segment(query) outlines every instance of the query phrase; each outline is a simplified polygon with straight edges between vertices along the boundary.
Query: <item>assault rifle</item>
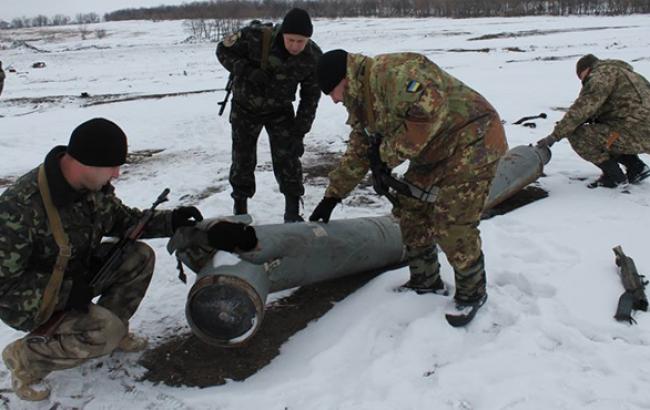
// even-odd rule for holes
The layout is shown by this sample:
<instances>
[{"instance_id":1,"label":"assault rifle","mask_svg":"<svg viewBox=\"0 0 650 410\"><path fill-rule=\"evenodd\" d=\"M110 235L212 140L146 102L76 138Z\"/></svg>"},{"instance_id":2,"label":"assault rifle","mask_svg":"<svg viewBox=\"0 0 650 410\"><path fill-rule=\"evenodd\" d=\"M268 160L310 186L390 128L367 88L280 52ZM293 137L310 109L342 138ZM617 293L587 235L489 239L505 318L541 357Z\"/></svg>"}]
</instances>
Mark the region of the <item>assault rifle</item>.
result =
<instances>
[{"instance_id":1,"label":"assault rifle","mask_svg":"<svg viewBox=\"0 0 650 410\"><path fill-rule=\"evenodd\" d=\"M218 104L220 107L219 111L219 115L220 117L223 113L227 104L232 90L233 78L233 74L231 73L228 78L227 83L225 89L226 93L224 99L220 102Z\"/></svg>"},{"instance_id":2,"label":"assault rifle","mask_svg":"<svg viewBox=\"0 0 650 410\"><path fill-rule=\"evenodd\" d=\"M142 235L153 216L155 208L160 204L168 200L169 188L166 188L158 197L149 209L145 211L139 221L126 232L128 233L116 243L113 246L107 254L107 258L98 271L93 276L89 284L93 291L100 289L113 282L118 271L117 269L123 261L124 257L129 251L131 247ZM47 321L30 332L26 337L27 342L32 343L45 343L50 340L67 315L68 311L62 310L53 313Z\"/></svg>"},{"instance_id":3,"label":"assault rifle","mask_svg":"<svg viewBox=\"0 0 650 410\"><path fill-rule=\"evenodd\" d=\"M632 324L637 322L631 316L632 310L638 310L647 311L648 307L648 301L644 291L645 287L648 283L644 276L639 274L632 258L625 255L620 245L613 248L616 258L616 263L620 268L620 275L625 291L620 297L615 317L618 321L626 321Z\"/></svg>"}]
</instances>

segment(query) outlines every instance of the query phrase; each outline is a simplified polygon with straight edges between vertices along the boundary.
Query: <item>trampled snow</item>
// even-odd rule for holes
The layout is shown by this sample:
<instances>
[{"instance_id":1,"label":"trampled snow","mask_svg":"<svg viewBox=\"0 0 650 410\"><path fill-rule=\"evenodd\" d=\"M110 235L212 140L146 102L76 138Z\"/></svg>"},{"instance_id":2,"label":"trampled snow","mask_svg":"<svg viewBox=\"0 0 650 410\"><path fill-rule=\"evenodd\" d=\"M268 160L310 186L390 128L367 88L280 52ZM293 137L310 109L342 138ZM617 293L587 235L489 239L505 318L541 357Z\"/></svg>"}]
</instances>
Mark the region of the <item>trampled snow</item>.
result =
<instances>
[{"instance_id":1,"label":"trampled snow","mask_svg":"<svg viewBox=\"0 0 650 410\"><path fill-rule=\"evenodd\" d=\"M585 188L586 180L598 177L598 169L578 157L564 140L553 147L553 157L539 183L550 197L480 223L488 277L489 300L470 325L460 329L449 327L442 314L450 298L391 291L409 277L407 269L397 269L378 276L286 342L277 358L249 379L210 388L175 388L137 380L146 370L137 364L138 355L117 354L47 376L54 393L48 402L22 403L10 391L8 372L0 366L1 405L7 408L180 409L650 409L650 313L637 312L635 327L612 319L622 288L611 248L620 244L642 272L650 272L650 181L630 187L630 194L614 190ZM228 178L231 145L228 117L216 115L227 75L214 56L216 43L189 43L181 22L131 21L87 26L91 33L105 29L106 37L82 39L76 26L0 32L0 58L8 75L0 102L0 179L14 179L37 165L53 145L66 144L71 130L82 121L99 116L118 122L128 135L130 151L163 150L146 162L126 167L116 184L118 194L128 205L147 208L165 186L172 189L168 206L196 204L206 216L228 215L232 208ZM625 60L650 79L650 16L626 17L545 17L454 20L446 19L363 19L315 20L314 40L326 51L337 47L368 54L408 51L421 52L487 97L504 119L510 147L532 143L547 135L579 92L580 84L575 75L575 61L585 53ZM150 289L132 322L132 329L149 337L154 345L188 329L184 314L185 299L193 278L186 286L176 279L175 260L166 253L164 239L148 241L157 251L157 267ZM324 152L342 154L348 132L344 107L323 96L312 131L306 136L305 164L315 164ZM282 222L283 200L272 174L267 136L263 133L258 144L257 193L248 206L256 225ZM378 215L389 213L390 203L379 198L369 207L355 206L354 197L372 194L369 188L357 190L334 211L333 219ZM87 106L80 93L138 96L203 90L207 92ZM323 195L325 180L306 186L303 214L307 217ZM549 115L533 129L511 124L518 118L543 112ZM23 334L1 324L0 345L5 345ZM453 286L453 271L442 257L442 278ZM46 68L31 68L36 61L46 62ZM475 39L489 34L503 34L491 39Z\"/></svg>"}]
</instances>

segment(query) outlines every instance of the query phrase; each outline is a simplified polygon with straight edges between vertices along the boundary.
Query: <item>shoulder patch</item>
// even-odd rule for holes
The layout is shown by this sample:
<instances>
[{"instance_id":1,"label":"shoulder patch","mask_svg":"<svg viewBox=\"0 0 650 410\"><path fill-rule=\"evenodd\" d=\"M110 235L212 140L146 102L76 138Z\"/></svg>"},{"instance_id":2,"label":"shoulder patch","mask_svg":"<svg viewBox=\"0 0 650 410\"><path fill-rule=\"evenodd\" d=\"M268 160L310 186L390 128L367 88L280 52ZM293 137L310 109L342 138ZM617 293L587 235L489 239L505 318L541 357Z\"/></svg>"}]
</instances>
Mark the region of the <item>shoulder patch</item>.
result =
<instances>
[{"instance_id":1,"label":"shoulder patch","mask_svg":"<svg viewBox=\"0 0 650 410\"><path fill-rule=\"evenodd\" d=\"M407 92L412 93L418 92L422 87L421 83L415 80L411 80L407 85L406 90Z\"/></svg>"},{"instance_id":2,"label":"shoulder patch","mask_svg":"<svg viewBox=\"0 0 650 410\"><path fill-rule=\"evenodd\" d=\"M232 47L237 41L241 36L241 32L237 32L226 36L223 40L223 45L226 47Z\"/></svg>"}]
</instances>

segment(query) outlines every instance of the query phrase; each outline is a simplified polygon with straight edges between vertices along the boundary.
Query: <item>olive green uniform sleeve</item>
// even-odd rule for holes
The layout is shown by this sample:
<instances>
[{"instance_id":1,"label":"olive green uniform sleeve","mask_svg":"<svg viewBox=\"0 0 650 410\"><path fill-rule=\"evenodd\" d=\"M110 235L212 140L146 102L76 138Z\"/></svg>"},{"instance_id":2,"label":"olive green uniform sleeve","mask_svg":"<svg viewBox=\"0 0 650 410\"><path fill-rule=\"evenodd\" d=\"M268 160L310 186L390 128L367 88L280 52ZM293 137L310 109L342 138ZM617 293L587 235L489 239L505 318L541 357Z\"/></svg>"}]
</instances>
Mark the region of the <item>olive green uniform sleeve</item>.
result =
<instances>
[{"instance_id":1,"label":"olive green uniform sleeve","mask_svg":"<svg viewBox=\"0 0 650 410\"><path fill-rule=\"evenodd\" d=\"M368 147L367 139L361 126L357 124L352 129L346 151L337 167L329 173L329 184L324 196L328 197L344 198L355 188L367 173L369 169L369 162L367 157Z\"/></svg>"}]
</instances>

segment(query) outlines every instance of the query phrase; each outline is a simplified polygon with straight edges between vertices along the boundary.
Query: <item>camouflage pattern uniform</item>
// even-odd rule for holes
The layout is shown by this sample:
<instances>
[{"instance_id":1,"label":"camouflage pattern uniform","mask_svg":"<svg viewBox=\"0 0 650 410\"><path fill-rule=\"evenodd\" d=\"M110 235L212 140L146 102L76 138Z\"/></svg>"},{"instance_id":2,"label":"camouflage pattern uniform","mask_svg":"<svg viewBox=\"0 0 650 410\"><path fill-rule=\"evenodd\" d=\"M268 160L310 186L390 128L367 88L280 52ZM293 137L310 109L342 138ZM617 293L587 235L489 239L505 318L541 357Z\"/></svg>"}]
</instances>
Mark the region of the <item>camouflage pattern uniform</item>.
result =
<instances>
[{"instance_id":1,"label":"camouflage pattern uniform","mask_svg":"<svg viewBox=\"0 0 650 410\"><path fill-rule=\"evenodd\" d=\"M232 198L251 198L255 192L254 172L257 161L256 153L257 141L261 131L264 126L269 136L274 174L282 194L299 197L304 194L300 157L304 150L303 137L311 129L320 96L315 70L317 61L322 54L316 43L310 40L303 51L297 55L290 55L284 47L281 26L277 25L272 31L270 52L265 70L271 79L262 86L235 74L233 84L233 98L230 120L232 127L232 162L230 172L230 182L233 188ZM256 68L260 67L262 59L263 25L249 25L238 32L227 37L218 45L216 53L219 60L228 71L235 73L237 64L244 64ZM295 116L293 105L298 85L300 85L300 101Z\"/></svg>"},{"instance_id":2,"label":"camouflage pattern uniform","mask_svg":"<svg viewBox=\"0 0 650 410\"><path fill-rule=\"evenodd\" d=\"M492 106L479 94L441 69L425 57L414 53L383 54L373 58L357 54L348 54L346 77L348 81L343 102L349 113L348 123L352 128L348 147L338 167L329 174L330 181L325 196L344 198L360 181L369 170L368 141L364 129L383 136L380 152L382 161L392 168L409 159L410 165L404 177L406 181L423 189L438 187L440 191L434 203L423 202L409 197L398 195L399 205L392 210L399 219L404 243L411 258L411 278L424 270L430 276L439 276L439 264L435 256L436 242L444 252L455 271L456 300L471 301L479 299L485 292L485 274L478 227L481 214L498 161L507 149L504 131L498 115ZM364 87L366 75L369 80L370 104L366 102ZM370 105L374 111L375 124L369 124L367 109Z\"/></svg>"},{"instance_id":3,"label":"camouflage pattern uniform","mask_svg":"<svg viewBox=\"0 0 650 410\"><path fill-rule=\"evenodd\" d=\"M135 312L145 294L153 272L155 255L152 249L142 242L137 242L119 266L115 281L95 290L96 296L100 296L97 305L91 304L88 313L70 311L52 339L46 343L26 343L21 339L9 345L12 350L10 367L20 369L24 381L36 382L52 371L76 366L88 359L110 353L127 333L129 319ZM40 325L35 318L40 309L44 291L53 272L53 266L58 254L58 248L52 234L38 185L36 168L20 178L0 196L0 319L17 330L30 331ZM103 237L120 237L141 218L143 212L126 206L115 196L113 188L109 183L99 192L75 191L63 177L58 161L65 151L65 146L54 147L45 160L45 168L53 202L59 211L64 230L68 235L72 252L61 287L55 311L64 310L68 300L74 278L85 275L89 282L93 274L101 264L101 255L105 255L110 244L100 244ZM156 211L143 237L166 237L172 234L171 211Z\"/></svg>"},{"instance_id":4,"label":"camouflage pattern uniform","mask_svg":"<svg viewBox=\"0 0 650 410\"><path fill-rule=\"evenodd\" d=\"M600 164L621 154L629 154L650 153L650 83L642 76L634 72L630 65L620 60L600 60L595 63L587 77L583 81L583 86L578 97L561 120L557 124L551 134L556 141L567 137L574 151L584 159L595 164Z\"/></svg>"}]
</instances>

